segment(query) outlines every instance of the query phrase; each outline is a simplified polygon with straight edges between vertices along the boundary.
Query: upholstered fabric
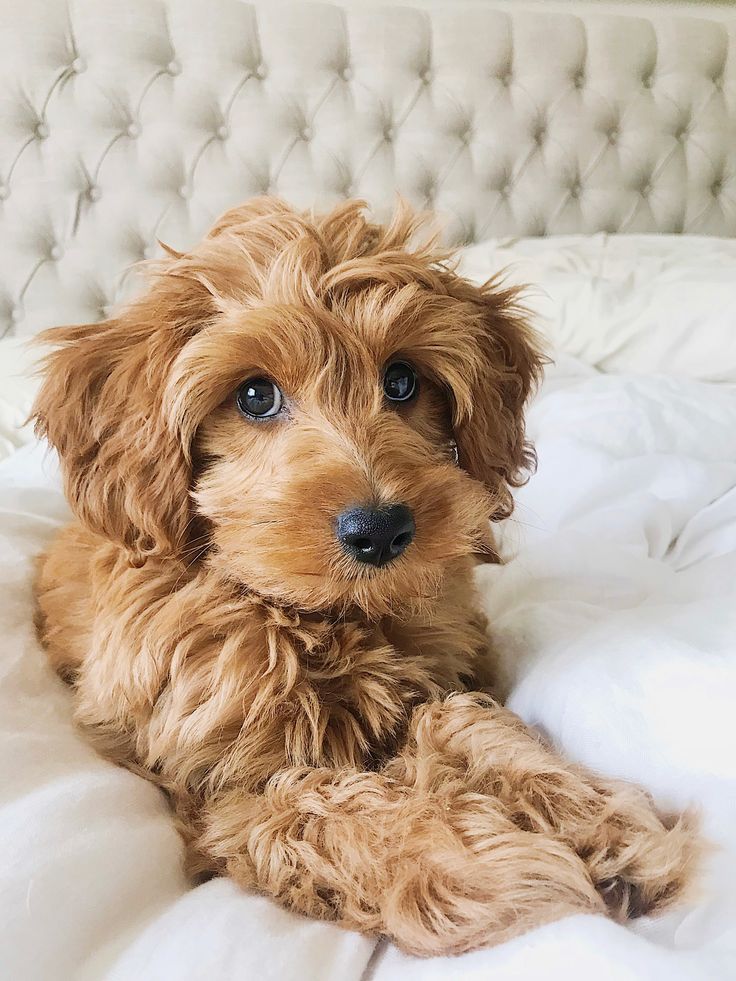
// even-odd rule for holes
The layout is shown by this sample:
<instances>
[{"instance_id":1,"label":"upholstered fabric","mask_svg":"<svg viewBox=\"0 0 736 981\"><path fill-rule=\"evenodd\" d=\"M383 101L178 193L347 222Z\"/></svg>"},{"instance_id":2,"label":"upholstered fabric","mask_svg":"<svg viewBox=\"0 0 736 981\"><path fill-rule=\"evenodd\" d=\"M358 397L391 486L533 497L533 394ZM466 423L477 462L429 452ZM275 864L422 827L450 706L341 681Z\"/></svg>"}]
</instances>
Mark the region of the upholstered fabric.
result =
<instances>
[{"instance_id":1,"label":"upholstered fabric","mask_svg":"<svg viewBox=\"0 0 736 981\"><path fill-rule=\"evenodd\" d=\"M538 235L603 231L736 234L736 16L719 19L645 15L634 6L623 15L560 12L505 5L450 2L430 7L251 4L232 0L4 0L0 9L0 332L31 333L47 324L100 319L134 286L130 264L158 253L157 239L186 248L224 208L255 194L276 193L299 205L327 206L348 196L364 196L380 217L389 212L396 192L446 218L448 240L468 243L493 235Z\"/></svg>"}]
</instances>

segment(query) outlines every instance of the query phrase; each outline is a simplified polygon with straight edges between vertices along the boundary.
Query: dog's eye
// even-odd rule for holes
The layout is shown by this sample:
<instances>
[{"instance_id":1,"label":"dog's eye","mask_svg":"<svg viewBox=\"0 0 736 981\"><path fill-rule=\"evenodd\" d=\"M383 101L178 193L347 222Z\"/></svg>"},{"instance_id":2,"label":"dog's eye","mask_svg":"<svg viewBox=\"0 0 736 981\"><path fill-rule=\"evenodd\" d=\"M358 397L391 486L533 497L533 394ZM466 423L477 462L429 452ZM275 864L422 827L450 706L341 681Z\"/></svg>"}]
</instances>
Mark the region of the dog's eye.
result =
<instances>
[{"instance_id":1,"label":"dog's eye","mask_svg":"<svg viewBox=\"0 0 736 981\"><path fill-rule=\"evenodd\" d=\"M241 384L236 393L236 401L239 409L246 416L260 419L275 416L280 412L283 402L282 393L274 383L266 378L257 377L248 380Z\"/></svg>"},{"instance_id":2,"label":"dog's eye","mask_svg":"<svg viewBox=\"0 0 736 981\"><path fill-rule=\"evenodd\" d=\"M383 381L383 388L386 398L393 402L407 402L416 396L418 389L418 379L414 368L406 362L397 361L390 364L386 369Z\"/></svg>"}]
</instances>

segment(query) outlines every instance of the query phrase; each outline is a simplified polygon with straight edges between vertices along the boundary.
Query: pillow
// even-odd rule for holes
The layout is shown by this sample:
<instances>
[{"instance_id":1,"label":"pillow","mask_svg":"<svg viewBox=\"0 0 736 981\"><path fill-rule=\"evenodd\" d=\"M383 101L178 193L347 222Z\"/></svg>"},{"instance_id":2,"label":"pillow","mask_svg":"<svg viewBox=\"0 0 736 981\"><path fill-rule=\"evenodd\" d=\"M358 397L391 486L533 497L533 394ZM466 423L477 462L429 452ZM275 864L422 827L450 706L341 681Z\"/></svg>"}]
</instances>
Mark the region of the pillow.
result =
<instances>
[{"instance_id":1,"label":"pillow","mask_svg":"<svg viewBox=\"0 0 736 981\"><path fill-rule=\"evenodd\" d=\"M40 382L34 375L36 364L43 355L42 347L30 345L28 339L4 338L0 340L0 461L18 448L34 440L32 426L26 422Z\"/></svg>"},{"instance_id":2,"label":"pillow","mask_svg":"<svg viewBox=\"0 0 736 981\"><path fill-rule=\"evenodd\" d=\"M461 254L460 271L477 282L506 269L506 282L533 286L525 295L526 305L535 313L537 325L548 338L552 352L562 351L606 372L662 373L706 381L736 381L736 240L692 236L599 234L528 239L487 241L465 249Z\"/></svg>"}]
</instances>

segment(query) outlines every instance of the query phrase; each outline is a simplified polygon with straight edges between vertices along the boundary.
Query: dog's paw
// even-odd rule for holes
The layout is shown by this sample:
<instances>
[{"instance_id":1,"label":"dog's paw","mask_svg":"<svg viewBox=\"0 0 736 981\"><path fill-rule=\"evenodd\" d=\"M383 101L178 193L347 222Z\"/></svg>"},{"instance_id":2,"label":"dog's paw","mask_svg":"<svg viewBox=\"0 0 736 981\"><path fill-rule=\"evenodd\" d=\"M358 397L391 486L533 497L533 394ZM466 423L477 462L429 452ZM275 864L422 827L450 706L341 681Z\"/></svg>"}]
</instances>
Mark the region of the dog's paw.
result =
<instances>
[{"instance_id":1,"label":"dog's paw","mask_svg":"<svg viewBox=\"0 0 736 981\"><path fill-rule=\"evenodd\" d=\"M661 911L683 896L692 884L698 859L702 850L692 814L672 820L660 817L647 793L627 786L609 796L604 817L577 851L585 862L596 887L613 917L621 921Z\"/></svg>"}]
</instances>

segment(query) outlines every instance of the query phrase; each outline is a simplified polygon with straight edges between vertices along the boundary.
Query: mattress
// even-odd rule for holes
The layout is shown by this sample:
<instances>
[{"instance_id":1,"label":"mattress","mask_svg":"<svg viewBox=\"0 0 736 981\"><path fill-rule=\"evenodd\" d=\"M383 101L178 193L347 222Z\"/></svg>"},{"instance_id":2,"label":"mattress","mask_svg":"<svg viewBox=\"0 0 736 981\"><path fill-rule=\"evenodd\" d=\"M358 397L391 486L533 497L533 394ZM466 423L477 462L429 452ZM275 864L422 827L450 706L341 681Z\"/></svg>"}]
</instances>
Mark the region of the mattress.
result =
<instances>
[{"instance_id":1,"label":"mattress","mask_svg":"<svg viewBox=\"0 0 736 981\"><path fill-rule=\"evenodd\" d=\"M192 887L182 872L182 848L161 794L150 784L100 759L71 725L71 694L52 674L34 637L32 583L35 558L68 515L53 454L16 427L33 395L26 357L14 346L0 349L0 639L0 969L7 979L173 979L229 978L402 981L457 978L530 979L724 979L736 977L736 278L736 244L725 239L596 237L483 243L464 252L460 268L476 279L504 269L507 280L536 283L528 302L555 358L529 411L529 429L540 455L538 473L518 493L515 514L497 528L506 564L481 568L478 579L500 657L499 682L512 708L546 732L568 756L610 775L640 781L666 807L697 806L711 847L690 902L666 914L623 927L596 916L576 916L545 926L502 946L450 959L419 960L403 955L391 945L293 915L223 879Z\"/></svg>"}]
</instances>

